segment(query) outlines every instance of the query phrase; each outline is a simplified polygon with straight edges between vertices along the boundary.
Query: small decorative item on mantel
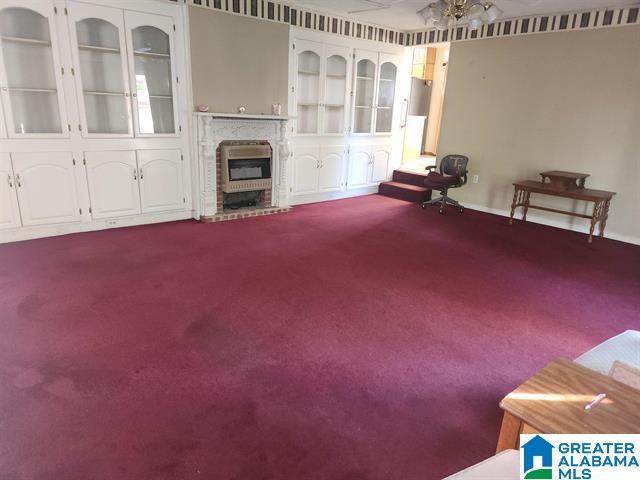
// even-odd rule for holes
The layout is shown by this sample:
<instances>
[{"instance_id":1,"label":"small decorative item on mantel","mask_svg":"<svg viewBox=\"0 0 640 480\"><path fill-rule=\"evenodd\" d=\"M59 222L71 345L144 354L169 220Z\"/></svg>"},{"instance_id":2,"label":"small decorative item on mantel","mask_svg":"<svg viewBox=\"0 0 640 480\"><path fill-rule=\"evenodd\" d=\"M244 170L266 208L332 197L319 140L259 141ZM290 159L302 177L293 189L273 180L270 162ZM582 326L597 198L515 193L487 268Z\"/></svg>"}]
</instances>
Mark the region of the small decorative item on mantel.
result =
<instances>
[{"instance_id":1,"label":"small decorative item on mantel","mask_svg":"<svg viewBox=\"0 0 640 480\"><path fill-rule=\"evenodd\" d=\"M209 110L209 106L207 105L201 104L203 105L198 105L197 109L198 109L199 112L204 113L208 112Z\"/></svg>"},{"instance_id":2,"label":"small decorative item on mantel","mask_svg":"<svg viewBox=\"0 0 640 480\"><path fill-rule=\"evenodd\" d=\"M276 103L272 104L272 115L276 116L280 116L282 113L282 105L279 103Z\"/></svg>"},{"instance_id":3,"label":"small decorative item on mantel","mask_svg":"<svg viewBox=\"0 0 640 480\"><path fill-rule=\"evenodd\" d=\"M239 106L238 111L239 114L245 114L246 110L246 107L244 106Z\"/></svg>"}]
</instances>

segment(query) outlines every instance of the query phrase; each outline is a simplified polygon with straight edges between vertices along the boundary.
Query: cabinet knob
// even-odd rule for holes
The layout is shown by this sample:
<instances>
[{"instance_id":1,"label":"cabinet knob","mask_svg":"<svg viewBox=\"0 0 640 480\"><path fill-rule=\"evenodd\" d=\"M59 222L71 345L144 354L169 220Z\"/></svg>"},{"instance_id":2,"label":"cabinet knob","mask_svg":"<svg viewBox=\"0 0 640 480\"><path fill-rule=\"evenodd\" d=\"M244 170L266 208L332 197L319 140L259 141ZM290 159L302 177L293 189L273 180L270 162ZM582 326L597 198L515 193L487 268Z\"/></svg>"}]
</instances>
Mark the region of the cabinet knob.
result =
<instances>
[{"instance_id":1,"label":"cabinet knob","mask_svg":"<svg viewBox=\"0 0 640 480\"><path fill-rule=\"evenodd\" d=\"M10 188L13 188L13 183L11 175L7 175L7 181Z\"/></svg>"},{"instance_id":2,"label":"cabinet knob","mask_svg":"<svg viewBox=\"0 0 640 480\"><path fill-rule=\"evenodd\" d=\"M139 170L139 177L142 181L143 177L143 170L141 167Z\"/></svg>"},{"instance_id":3,"label":"cabinet knob","mask_svg":"<svg viewBox=\"0 0 640 480\"><path fill-rule=\"evenodd\" d=\"M22 187L20 175L21 174L17 174L15 178L16 179L16 183L18 187Z\"/></svg>"},{"instance_id":4,"label":"cabinet knob","mask_svg":"<svg viewBox=\"0 0 640 480\"><path fill-rule=\"evenodd\" d=\"M136 180L137 180L137 169L134 168L133 171L133 179Z\"/></svg>"}]
</instances>

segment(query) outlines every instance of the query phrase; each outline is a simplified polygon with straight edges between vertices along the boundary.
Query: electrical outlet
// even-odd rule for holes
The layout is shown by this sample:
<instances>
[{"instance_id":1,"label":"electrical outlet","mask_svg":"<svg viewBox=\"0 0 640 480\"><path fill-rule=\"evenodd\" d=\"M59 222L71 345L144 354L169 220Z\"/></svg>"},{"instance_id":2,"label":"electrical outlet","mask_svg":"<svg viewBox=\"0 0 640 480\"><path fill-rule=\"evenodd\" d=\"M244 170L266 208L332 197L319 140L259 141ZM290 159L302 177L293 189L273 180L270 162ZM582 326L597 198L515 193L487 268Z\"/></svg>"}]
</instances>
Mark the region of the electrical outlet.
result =
<instances>
[{"instance_id":1,"label":"electrical outlet","mask_svg":"<svg viewBox=\"0 0 640 480\"><path fill-rule=\"evenodd\" d=\"M472 183L477 184L479 183L479 175L475 174L477 175L473 175L472 182Z\"/></svg>"}]
</instances>

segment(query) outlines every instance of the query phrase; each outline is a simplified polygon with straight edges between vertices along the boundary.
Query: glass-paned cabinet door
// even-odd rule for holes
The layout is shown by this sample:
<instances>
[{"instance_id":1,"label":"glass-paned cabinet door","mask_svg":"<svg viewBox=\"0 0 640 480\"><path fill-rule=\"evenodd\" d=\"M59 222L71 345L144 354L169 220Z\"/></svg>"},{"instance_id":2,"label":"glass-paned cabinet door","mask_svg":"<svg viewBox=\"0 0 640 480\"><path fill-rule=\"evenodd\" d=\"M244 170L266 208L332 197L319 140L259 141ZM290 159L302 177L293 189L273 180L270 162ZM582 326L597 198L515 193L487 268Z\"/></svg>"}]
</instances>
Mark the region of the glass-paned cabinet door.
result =
<instances>
[{"instance_id":1,"label":"glass-paned cabinet door","mask_svg":"<svg viewBox=\"0 0 640 480\"><path fill-rule=\"evenodd\" d=\"M376 121L376 133L390 133L392 130L394 103L396 88L397 67L394 63L387 61L382 61L380 67L379 82L377 98Z\"/></svg>"},{"instance_id":2,"label":"glass-paned cabinet door","mask_svg":"<svg viewBox=\"0 0 640 480\"><path fill-rule=\"evenodd\" d=\"M303 42L299 41L297 45L299 52L297 56L297 86L296 90L297 114L297 134L319 134L320 97L321 79L321 63L322 47L319 43L317 47L311 42Z\"/></svg>"},{"instance_id":3,"label":"glass-paned cabinet door","mask_svg":"<svg viewBox=\"0 0 640 480\"><path fill-rule=\"evenodd\" d=\"M377 59L374 54L370 55L356 53L355 76L355 95L353 117L353 131L357 134L368 134L372 132L373 112L376 81Z\"/></svg>"},{"instance_id":4,"label":"glass-paned cabinet door","mask_svg":"<svg viewBox=\"0 0 640 480\"><path fill-rule=\"evenodd\" d=\"M178 111L177 96L174 40L173 35L173 20L169 17L125 11L125 23L127 30L127 43L129 58L129 69L133 94L134 122L137 136L175 136L178 128L176 117Z\"/></svg>"},{"instance_id":5,"label":"glass-paned cabinet door","mask_svg":"<svg viewBox=\"0 0 640 480\"><path fill-rule=\"evenodd\" d=\"M344 134L345 130L346 107L348 98L347 81L349 77L348 59L349 55L349 50L344 48L327 46L325 54L324 99L323 102L323 133L328 134Z\"/></svg>"},{"instance_id":6,"label":"glass-paned cabinet door","mask_svg":"<svg viewBox=\"0 0 640 480\"><path fill-rule=\"evenodd\" d=\"M8 137L37 137L68 136L67 124L62 87L62 76L60 60L58 56L57 34L53 8L51 2L28 0L0 2L0 87Z\"/></svg>"},{"instance_id":7,"label":"glass-paned cabinet door","mask_svg":"<svg viewBox=\"0 0 640 480\"><path fill-rule=\"evenodd\" d=\"M78 100L83 127L83 135L91 137L118 136L132 136L132 129L129 81L127 77L126 48L124 29L124 20L122 11L105 7L69 2L70 6L69 23L74 59L79 71L76 75L77 88L79 93Z\"/></svg>"}]
</instances>

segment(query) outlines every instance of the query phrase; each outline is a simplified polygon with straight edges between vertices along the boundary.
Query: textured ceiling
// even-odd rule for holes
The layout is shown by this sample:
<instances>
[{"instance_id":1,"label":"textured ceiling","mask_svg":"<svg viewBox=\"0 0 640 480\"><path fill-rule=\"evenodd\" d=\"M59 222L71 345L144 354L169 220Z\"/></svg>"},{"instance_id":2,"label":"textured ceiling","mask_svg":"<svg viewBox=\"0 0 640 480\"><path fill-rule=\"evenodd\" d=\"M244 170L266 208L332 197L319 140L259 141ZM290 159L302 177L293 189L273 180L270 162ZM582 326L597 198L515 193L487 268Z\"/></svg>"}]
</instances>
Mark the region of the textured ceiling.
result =
<instances>
[{"instance_id":1,"label":"textured ceiling","mask_svg":"<svg viewBox=\"0 0 640 480\"><path fill-rule=\"evenodd\" d=\"M386 26L402 30L411 30L423 28L424 24L415 13L434 0L375 0L375 3L388 5L389 8L366 12L348 13L354 11L375 8L375 4L362 0L285 0L285 3L326 13L352 18L363 22ZM636 5L640 4L640 0L493 0L505 13L504 18L508 18L547 13L557 13L598 8Z\"/></svg>"}]
</instances>

